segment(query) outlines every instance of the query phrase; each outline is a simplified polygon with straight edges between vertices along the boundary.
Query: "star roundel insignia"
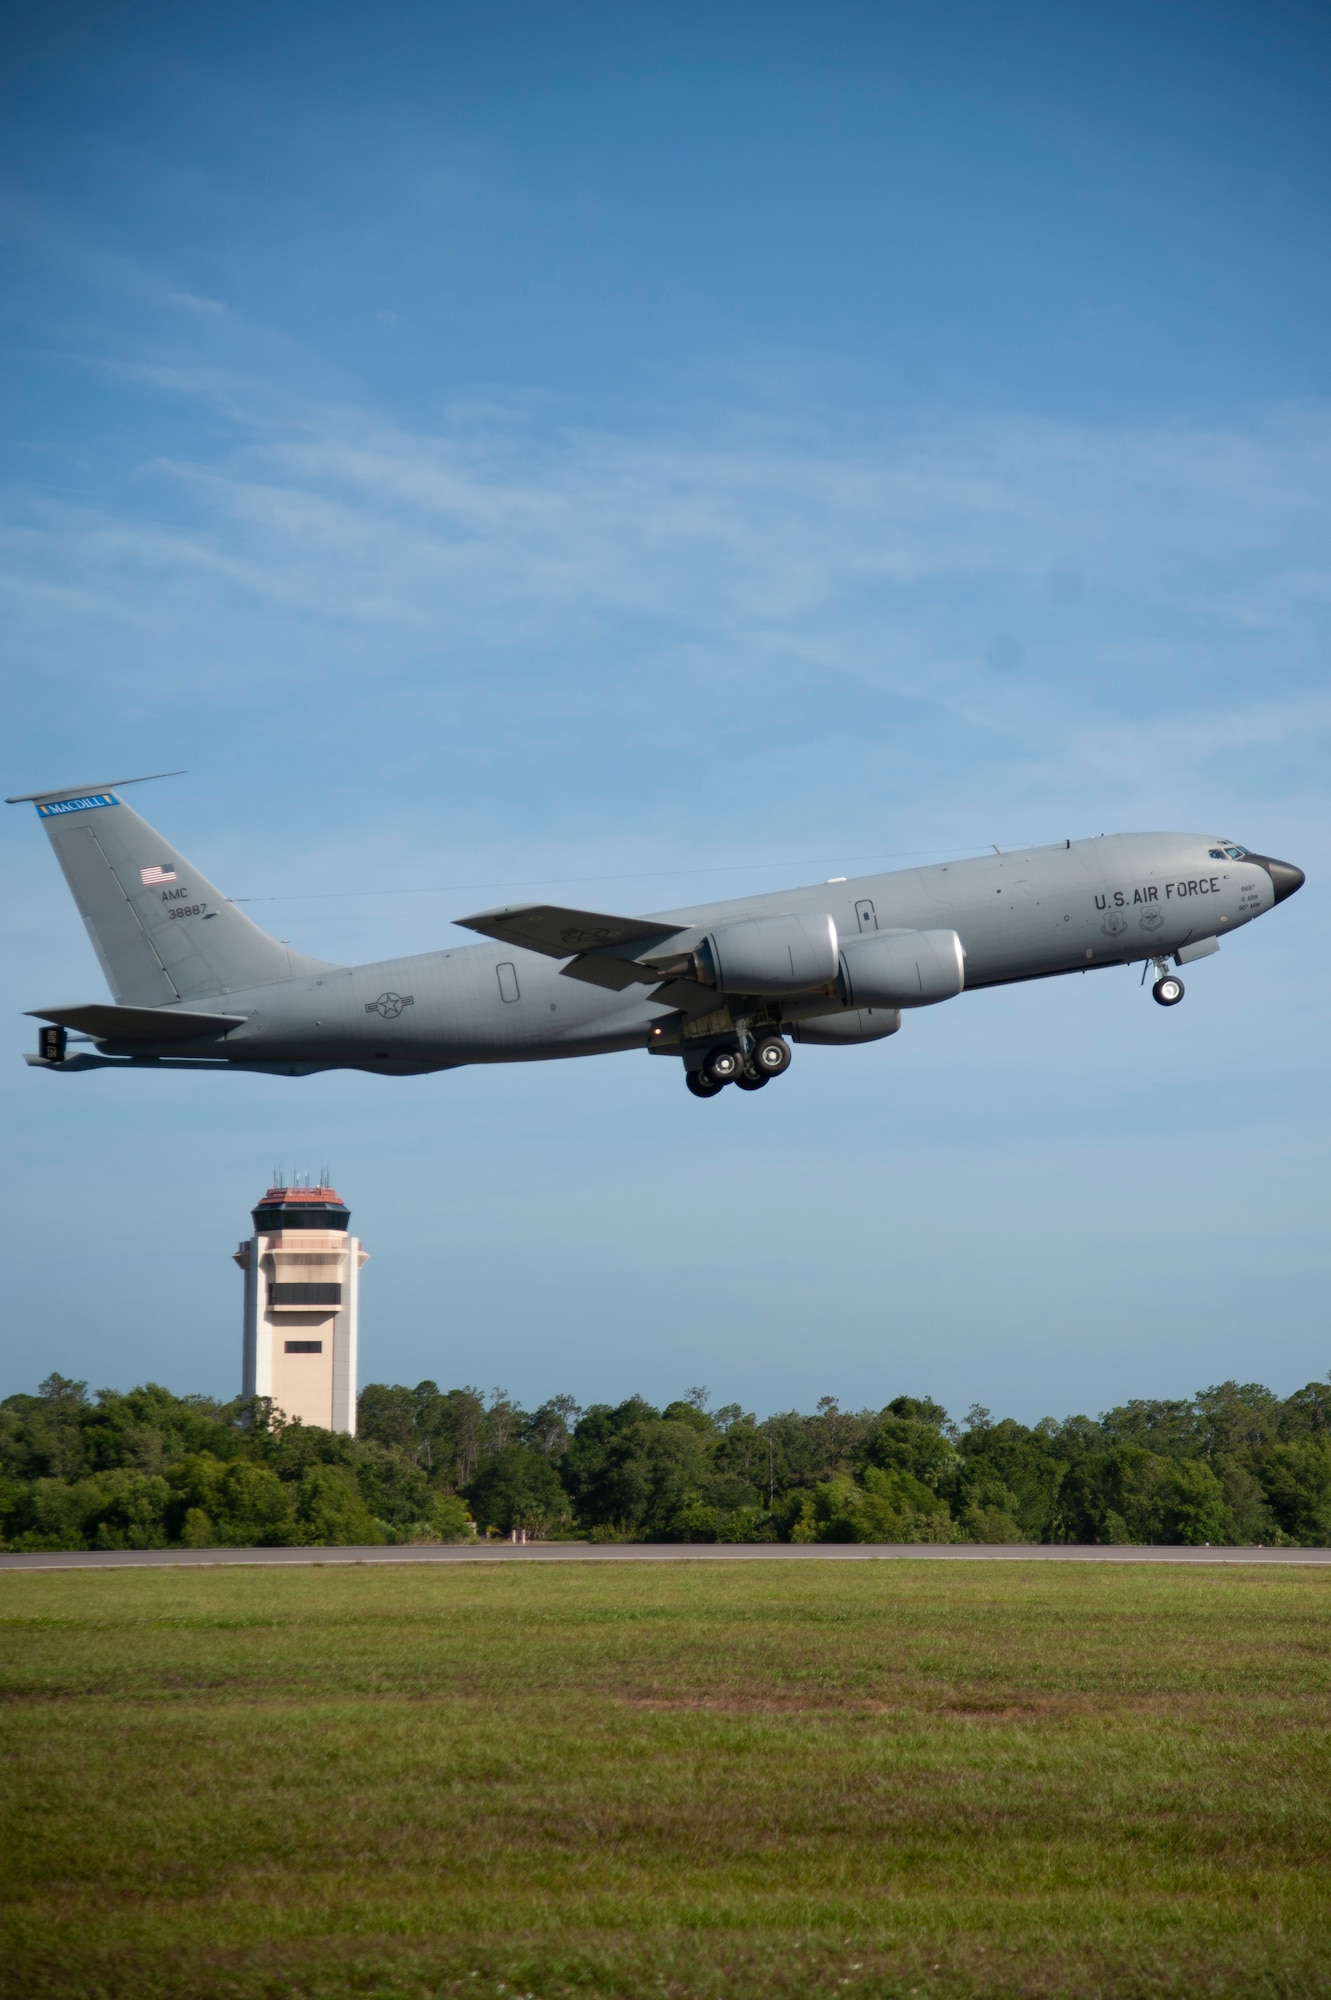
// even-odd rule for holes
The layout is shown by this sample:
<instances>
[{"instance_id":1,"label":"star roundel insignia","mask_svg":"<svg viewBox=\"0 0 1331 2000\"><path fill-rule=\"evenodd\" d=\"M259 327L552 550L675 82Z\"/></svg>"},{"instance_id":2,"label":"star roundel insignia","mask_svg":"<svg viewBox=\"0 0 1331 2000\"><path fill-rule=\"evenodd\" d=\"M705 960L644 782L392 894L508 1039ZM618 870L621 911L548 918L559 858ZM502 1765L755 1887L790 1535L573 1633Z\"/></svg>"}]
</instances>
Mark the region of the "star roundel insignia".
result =
<instances>
[{"instance_id":1,"label":"star roundel insignia","mask_svg":"<svg viewBox=\"0 0 1331 2000\"><path fill-rule=\"evenodd\" d=\"M377 1012L386 1020L395 1018L401 1014L404 1004L402 996L390 990L380 995L374 1004Z\"/></svg>"}]
</instances>

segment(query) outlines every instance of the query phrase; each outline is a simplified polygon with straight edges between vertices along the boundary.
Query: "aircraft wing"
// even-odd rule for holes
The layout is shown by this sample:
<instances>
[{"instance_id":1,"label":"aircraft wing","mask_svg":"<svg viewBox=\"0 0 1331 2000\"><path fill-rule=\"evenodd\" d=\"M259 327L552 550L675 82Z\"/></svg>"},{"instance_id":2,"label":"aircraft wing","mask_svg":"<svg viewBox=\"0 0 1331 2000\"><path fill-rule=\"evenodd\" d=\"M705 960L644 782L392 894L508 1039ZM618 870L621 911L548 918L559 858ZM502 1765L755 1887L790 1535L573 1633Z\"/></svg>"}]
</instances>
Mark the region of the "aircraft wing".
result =
<instances>
[{"instance_id":1,"label":"aircraft wing","mask_svg":"<svg viewBox=\"0 0 1331 2000\"><path fill-rule=\"evenodd\" d=\"M494 909L455 921L461 926L504 943L557 958L567 958L584 954L604 954L614 958L634 958L650 945L680 934L683 927L654 921L535 903Z\"/></svg>"},{"instance_id":2,"label":"aircraft wing","mask_svg":"<svg viewBox=\"0 0 1331 2000\"><path fill-rule=\"evenodd\" d=\"M134 1041L155 1042L194 1039L207 1035L220 1035L244 1023L248 1016L184 1010L176 1007L156 1008L96 1003L44 1010L29 1010L29 1016L107 1041Z\"/></svg>"}]
</instances>

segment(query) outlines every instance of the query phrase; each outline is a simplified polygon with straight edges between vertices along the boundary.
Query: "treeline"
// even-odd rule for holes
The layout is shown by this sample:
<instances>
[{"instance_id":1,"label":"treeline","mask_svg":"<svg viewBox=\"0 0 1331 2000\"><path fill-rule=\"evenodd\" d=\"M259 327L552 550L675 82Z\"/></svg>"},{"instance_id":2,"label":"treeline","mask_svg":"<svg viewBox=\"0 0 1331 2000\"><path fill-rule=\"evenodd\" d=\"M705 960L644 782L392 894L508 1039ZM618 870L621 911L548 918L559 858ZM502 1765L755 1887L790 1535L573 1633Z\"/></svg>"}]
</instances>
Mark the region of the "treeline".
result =
<instances>
[{"instance_id":1,"label":"treeline","mask_svg":"<svg viewBox=\"0 0 1331 2000\"><path fill-rule=\"evenodd\" d=\"M477 1534L687 1542L941 1542L1331 1545L1331 1386L1314 1382L1284 1400L1258 1384L1223 1383L1182 1401L1134 1401L1100 1415L1024 1425L974 1406L960 1425L932 1400L898 1396L883 1409L848 1412L824 1397L812 1416L789 1411L761 1421L735 1404L712 1410L702 1389L658 1409L639 1397L583 1409L564 1396L525 1412L501 1391L369 1385L360 1397L357 1439L288 1421L266 1401L178 1397L153 1384L122 1394L52 1375L33 1393L0 1402L0 1540L10 1550L353 1544L461 1539Z\"/></svg>"}]
</instances>

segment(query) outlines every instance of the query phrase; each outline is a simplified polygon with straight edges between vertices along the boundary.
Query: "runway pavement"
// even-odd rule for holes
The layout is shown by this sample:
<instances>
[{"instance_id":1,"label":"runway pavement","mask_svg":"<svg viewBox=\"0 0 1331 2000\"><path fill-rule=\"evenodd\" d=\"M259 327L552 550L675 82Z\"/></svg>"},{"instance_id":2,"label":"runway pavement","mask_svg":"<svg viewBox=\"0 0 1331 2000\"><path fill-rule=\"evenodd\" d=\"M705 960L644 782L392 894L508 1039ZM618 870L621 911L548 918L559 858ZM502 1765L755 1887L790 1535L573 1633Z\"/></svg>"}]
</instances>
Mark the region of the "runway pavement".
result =
<instances>
[{"instance_id":1,"label":"runway pavement","mask_svg":"<svg viewBox=\"0 0 1331 2000\"><path fill-rule=\"evenodd\" d=\"M399 1565L403 1564L697 1562L863 1562L886 1561L1072 1563L1154 1563L1198 1565L1331 1566L1331 1548L881 1544L620 1544L483 1542L457 1545L423 1544L409 1546L177 1549L129 1551L0 1553L0 1571L221 1566Z\"/></svg>"}]
</instances>

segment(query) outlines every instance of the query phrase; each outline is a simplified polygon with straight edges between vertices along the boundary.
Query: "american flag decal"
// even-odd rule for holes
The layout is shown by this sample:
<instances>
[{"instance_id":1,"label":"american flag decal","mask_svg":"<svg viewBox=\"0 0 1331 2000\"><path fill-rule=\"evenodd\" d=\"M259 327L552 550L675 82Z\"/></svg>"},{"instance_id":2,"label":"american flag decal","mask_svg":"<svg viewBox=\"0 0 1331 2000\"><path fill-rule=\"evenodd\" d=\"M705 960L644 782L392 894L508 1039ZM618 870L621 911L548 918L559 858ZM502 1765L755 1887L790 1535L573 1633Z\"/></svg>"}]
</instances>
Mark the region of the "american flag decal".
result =
<instances>
[{"instance_id":1,"label":"american flag decal","mask_svg":"<svg viewBox=\"0 0 1331 2000\"><path fill-rule=\"evenodd\" d=\"M140 869L141 881L144 886L154 886L174 882L178 880L175 871L156 864Z\"/></svg>"}]
</instances>

